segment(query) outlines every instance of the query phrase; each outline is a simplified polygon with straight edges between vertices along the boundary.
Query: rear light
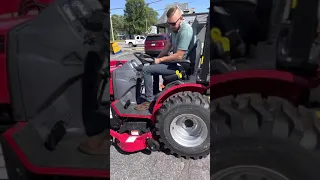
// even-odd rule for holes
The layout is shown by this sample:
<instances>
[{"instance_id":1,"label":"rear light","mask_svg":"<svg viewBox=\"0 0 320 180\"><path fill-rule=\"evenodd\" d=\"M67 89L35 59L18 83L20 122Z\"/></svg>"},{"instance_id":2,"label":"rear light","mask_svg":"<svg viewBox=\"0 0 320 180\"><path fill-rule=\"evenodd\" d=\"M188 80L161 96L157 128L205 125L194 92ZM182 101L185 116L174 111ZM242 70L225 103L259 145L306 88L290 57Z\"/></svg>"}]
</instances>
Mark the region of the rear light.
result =
<instances>
[{"instance_id":1,"label":"rear light","mask_svg":"<svg viewBox=\"0 0 320 180\"><path fill-rule=\"evenodd\" d=\"M4 53L5 49L3 48L5 48L5 44L4 35L0 35L0 53Z\"/></svg>"},{"instance_id":2,"label":"rear light","mask_svg":"<svg viewBox=\"0 0 320 180\"><path fill-rule=\"evenodd\" d=\"M162 46L166 45L164 44L166 43L162 42Z\"/></svg>"}]
</instances>

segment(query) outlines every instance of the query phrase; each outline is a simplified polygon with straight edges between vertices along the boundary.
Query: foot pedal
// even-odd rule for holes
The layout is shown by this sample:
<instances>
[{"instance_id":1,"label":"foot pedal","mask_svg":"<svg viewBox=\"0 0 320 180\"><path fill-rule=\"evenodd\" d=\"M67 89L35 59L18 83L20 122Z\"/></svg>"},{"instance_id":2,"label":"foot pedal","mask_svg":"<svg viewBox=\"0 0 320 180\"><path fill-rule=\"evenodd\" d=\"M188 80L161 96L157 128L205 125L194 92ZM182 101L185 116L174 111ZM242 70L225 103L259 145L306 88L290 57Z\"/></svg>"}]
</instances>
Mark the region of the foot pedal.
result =
<instances>
[{"instance_id":1,"label":"foot pedal","mask_svg":"<svg viewBox=\"0 0 320 180\"><path fill-rule=\"evenodd\" d=\"M124 106L124 109L127 109L130 105L131 104L130 100L127 100Z\"/></svg>"},{"instance_id":2,"label":"foot pedal","mask_svg":"<svg viewBox=\"0 0 320 180\"><path fill-rule=\"evenodd\" d=\"M58 143L59 143L66 133L66 130L64 126L64 122L62 121L58 121L51 130L47 137L46 141L45 142L45 146L48 150L52 151L55 150L56 147Z\"/></svg>"}]
</instances>

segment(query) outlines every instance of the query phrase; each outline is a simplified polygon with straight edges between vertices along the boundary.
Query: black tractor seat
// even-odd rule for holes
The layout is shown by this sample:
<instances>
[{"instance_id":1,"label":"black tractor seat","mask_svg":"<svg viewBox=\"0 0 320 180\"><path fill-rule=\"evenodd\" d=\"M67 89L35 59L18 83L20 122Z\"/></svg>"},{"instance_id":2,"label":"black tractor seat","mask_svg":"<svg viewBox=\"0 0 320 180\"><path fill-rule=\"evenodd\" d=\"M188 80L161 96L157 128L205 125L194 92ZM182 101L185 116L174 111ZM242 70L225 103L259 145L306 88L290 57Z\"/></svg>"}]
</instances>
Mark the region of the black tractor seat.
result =
<instances>
[{"instance_id":1,"label":"black tractor seat","mask_svg":"<svg viewBox=\"0 0 320 180\"><path fill-rule=\"evenodd\" d=\"M213 6L213 12L215 19L211 25L214 42L217 47L217 51L215 53L218 59L224 60L227 64L234 63L244 63L247 58L256 58L257 47L260 42L266 42L270 44L275 43L278 35L280 24L282 20L284 9L288 0L270 0L266 1L258 0L213 0L212 4Z\"/></svg>"},{"instance_id":2,"label":"black tractor seat","mask_svg":"<svg viewBox=\"0 0 320 180\"><path fill-rule=\"evenodd\" d=\"M163 85L165 86L170 83L179 80L188 80L190 76L194 74L197 70L198 69L201 57L201 45L202 45L200 40L197 40L195 44L190 48L188 54L187 54L185 59L168 62L169 63L177 63L179 69L177 69L175 74L168 75L164 76L162 76L163 80Z\"/></svg>"}]
</instances>

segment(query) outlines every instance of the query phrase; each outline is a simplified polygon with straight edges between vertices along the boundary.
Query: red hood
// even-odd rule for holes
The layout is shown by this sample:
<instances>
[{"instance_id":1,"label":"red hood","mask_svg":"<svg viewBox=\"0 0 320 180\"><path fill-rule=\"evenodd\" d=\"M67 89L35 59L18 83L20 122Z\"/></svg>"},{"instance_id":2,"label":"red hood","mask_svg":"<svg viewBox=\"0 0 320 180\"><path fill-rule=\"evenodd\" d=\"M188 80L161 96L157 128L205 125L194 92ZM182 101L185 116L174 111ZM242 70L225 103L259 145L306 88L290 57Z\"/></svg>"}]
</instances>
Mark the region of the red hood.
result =
<instances>
[{"instance_id":1,"label":"red hood","mask_svg":"<svg viewBox=\"0 0 320 180\"><path fill-rule=\"evenodd\" d=\"M111 73L116 69L123 64L127 62L127 60L111 60L110 63L110 71Z\"/></svg>"}]
</instances>

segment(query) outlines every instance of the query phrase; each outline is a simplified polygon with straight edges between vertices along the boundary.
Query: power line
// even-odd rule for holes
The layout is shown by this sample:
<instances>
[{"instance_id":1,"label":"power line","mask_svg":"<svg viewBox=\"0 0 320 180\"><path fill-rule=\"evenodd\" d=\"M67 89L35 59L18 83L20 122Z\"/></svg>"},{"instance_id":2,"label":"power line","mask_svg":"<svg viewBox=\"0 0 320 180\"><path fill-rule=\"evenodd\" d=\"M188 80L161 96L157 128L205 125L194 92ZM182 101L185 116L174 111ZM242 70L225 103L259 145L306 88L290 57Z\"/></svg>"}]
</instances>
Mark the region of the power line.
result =
<instances>
[{"instance_id":1,"label":"power line","mask_svg":"<svg viewBox=\"0 0 320 180\"><path fill-rule=\"evenodd\" d=\"M147 5L155 3L162 1L163 0L156 0L158 1L149 2L151 3L146 3Z\"/></svg>"},{"instance_id":2,"label":"power line","mask_svg":"<svg viewBox=\"0 0 320 180\"><path fill-rule=\"evenodd\" d=\"M125 8L113 8L111 9L109 10L114 10L123 9Z\"/></svg>"},{"instance_id":3,"label":"power line","mask_svg":"<svg viewBox=\"0 0 320 180\"><path fill-rule=\"evenodd\" d=\"M158 9L154 11L159 11L167 9L165 8L163 9Z\"/></svg>"}]
</instances>

